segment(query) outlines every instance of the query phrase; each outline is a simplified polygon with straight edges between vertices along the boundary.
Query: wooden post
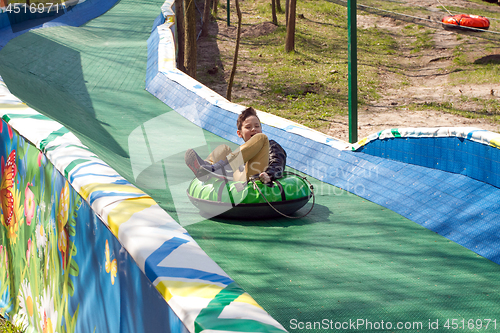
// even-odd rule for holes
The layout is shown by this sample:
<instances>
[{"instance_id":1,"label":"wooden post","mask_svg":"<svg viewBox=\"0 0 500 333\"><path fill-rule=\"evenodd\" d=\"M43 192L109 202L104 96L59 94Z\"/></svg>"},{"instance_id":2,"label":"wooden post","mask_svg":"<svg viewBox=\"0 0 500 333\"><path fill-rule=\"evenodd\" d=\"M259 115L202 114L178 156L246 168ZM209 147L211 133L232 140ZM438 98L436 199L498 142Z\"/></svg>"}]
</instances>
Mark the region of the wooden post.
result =
<instances>
[{"instance_id":1,"label":"wooden post","mask_svg":"<svg viewBox=\"0 0 500 333\"><path fill-rule=\"evenodd\" d=\"M276 0L271 0L272 14L272 21L274 25L278 26L278 21L276 11Z\"/></svg>"},{"instance_id":2,"label":"wooden post","mask_svg":"<svg viewBox=\"0 0 500 333\"><path fill-rule=\"evenodd\" d=\"M208 31L210 20L211 1L212 2L211 0L205 0L203 16L203 22L201 30L201 36L205 37L208 36Z\"/></svg>"},{"instance_id":3,"label":"wooden post","mask_svg":"<svg viewBox=\"0 0 500 333\"><path fill-rule=\"evenodd\" d=\"M290 52L294 51L294 38L295 34L296 12L296 0L289 0L288 18L287 29L285 46L285 50L286 52Z\"/></svg>"},{"instance_id":4,"label":"wooden post","mask_svg":"<svg viewBox=\"0 0 500 333\"><path fill-rule=\"evenodd\" d=\"M232 88L236 71L238 56L240 41L241 34L242 14L239 5L239 0L235 0L236 9L237 13L238 20L237 35L236 41L235 52L233 60L233 66L231 72L227 90L227 98L230 102L231 100L231 96Z\"/></svg>"},{"instance_id":5,"label":"wooden post","mask_svg":"<svg viewBox=\"0 0 500 333\"><path fill-rule=\"evenodd\" d=\"M185 66L185 30L184 17L185 17L183 5L183 0L175 0L176 19L177 41L177 65L178 69L185 73L187 72Z\"/></svg>"},{"instance_id":6,"label":"wooden post","mask_svg":"<svg viewBox=\"0 0 500 333\"><path fill-rule=\"evenodd\" d=\"M196 22L195 7L194 0L184 0L185 18L185 46L186 44L185 51L186 49L185 58L185 64L188 75L196 79L197 59L196 30Z\"/></svg>"}]
</instances>

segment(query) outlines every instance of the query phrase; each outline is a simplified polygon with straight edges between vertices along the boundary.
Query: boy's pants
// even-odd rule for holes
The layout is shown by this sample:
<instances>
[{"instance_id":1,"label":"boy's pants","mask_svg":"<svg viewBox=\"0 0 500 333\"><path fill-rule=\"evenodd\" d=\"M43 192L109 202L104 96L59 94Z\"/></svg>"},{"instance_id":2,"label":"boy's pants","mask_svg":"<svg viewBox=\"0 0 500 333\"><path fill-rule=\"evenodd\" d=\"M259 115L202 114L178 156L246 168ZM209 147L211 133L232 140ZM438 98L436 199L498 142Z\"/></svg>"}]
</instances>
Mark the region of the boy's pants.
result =
<instances>
[{"instance_id":1,"label":"boy's pants","mask_svg":"<svg viewBox=\"0 0 500 333\"><path fill-rule=\"evenodd\" d=\"M247 181L251 176L262 173L267 167L269 163L269 141L266 135L262 133L257 133L246 142L233 152L231 150L229 146L224 144L217 147L212 152L206 159L209 163L214 164L221 160L227 160L229 163L233 171L233 179L237 181ZM244 164L245 166L244 170L240 172L240 166Z\"/></svg>"}]
</instances>

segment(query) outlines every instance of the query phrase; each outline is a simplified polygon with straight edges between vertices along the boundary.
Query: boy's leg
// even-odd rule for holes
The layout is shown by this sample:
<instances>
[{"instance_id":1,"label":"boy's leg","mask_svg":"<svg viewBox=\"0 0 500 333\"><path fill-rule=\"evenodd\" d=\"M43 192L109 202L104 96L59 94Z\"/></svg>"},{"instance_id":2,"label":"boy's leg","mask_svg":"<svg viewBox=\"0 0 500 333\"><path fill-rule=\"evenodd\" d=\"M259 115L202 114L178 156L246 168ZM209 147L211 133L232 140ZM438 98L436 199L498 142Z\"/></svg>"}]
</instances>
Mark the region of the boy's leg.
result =
<instances>
[{"instance_id":1,"label":"boy's leg","mask_svg":"<svg viewBox=\"0 0 500 333\"><path fill-rule=\"evenodd\" d=\"M269 163L269 141L266 135L261 133L258 133L249 140L239 147L239 149L227 156L229 162L233 170L237 170L239 166L245 163L245 180L248 180L250 176L263 172L267 167Z\"/></svg>"},{"instance_id":2,"label":"boy's leg","mask_svg":"<svg viewBox=\"0 0 500 333\"><path fill-rule=\"evenodd\" d=\"M227 145L226 144L222 144L215 148L211 153L205 160L209 162L210 164L214 164L220 161L221 160L226 160L227 155L228 155L232 152L231 148Z\"/></svg>"}]
</instances>

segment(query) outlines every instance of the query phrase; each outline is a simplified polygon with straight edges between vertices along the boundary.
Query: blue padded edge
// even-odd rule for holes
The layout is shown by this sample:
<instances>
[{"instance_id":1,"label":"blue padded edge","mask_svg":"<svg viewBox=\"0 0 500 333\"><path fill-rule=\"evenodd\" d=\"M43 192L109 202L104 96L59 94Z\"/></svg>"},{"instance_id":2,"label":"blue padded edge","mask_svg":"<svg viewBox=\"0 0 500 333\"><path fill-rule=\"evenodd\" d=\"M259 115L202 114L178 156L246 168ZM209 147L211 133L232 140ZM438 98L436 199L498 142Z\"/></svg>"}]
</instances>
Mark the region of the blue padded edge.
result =
<instances>
[{"instance_id":1,"label":"blue padded edge","mask_svg":"<svg viewBox=\"0 0 500 333\"><path fill-rule=\"evenodd\" d=\"M412 137L408 138L399 138L376 140L370 142L358 149L358 151L368 154L387 158L408 163L445 171L455 173L461 174L500 188L500 149L479 142L473 141L468 138L454 137L434 137L436 138L425 137L420 138Z\"/></svg>"},{"instance_id":2,"label":"blue padded edge","mask_svg":"<svg viewBox=\"0 0 500 333\"><path fill-rule=\"evenodd\" d=\"M80 26L93 19L103 14L113 7L119 0L87 0L83 2L71 7L62 15L54 19L49 21L48 18L39 18L40 23L29 28L15 32L12 31L7 13L0 13L0 40L0 50L12 39L30 30L55 26L67 25L70 26Z\"/></svg>"},{"instance_id":3,"label":"blue padded edge","mask_svg":"<svg viewBox=\"0 0 500 333\"><path fill-rule=\"evenodd\" d=\"M159 25L163 24L165 22L165 18L163 14L159 14L155 20L154 19L153 25L151 31L151 33L153 33Z\"/></svg>"}]
</instances>

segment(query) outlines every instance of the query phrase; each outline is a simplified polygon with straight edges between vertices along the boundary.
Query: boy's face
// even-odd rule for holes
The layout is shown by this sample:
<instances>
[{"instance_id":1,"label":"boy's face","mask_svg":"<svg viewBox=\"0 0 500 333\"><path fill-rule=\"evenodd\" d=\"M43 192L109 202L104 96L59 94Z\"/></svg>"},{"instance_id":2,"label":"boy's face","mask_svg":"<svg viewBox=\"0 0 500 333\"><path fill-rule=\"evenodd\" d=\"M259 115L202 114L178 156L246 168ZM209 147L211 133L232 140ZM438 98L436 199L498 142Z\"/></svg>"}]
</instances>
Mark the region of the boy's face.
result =
<instances>
[{"instance_id":1,"label":"boy's face","mask_svg":"<svg viewBox=\"0 0 500 333\"><path fill-rule=\"evenodd\" d=\"M256 116L251 116L247 118L246 118L244 122L242 123L241 130L237 130L237 135L241 138L246 142L247 141L254 135L258 133L262 133L261 124L259 120Z\"/></svg>"}]
</instances>

